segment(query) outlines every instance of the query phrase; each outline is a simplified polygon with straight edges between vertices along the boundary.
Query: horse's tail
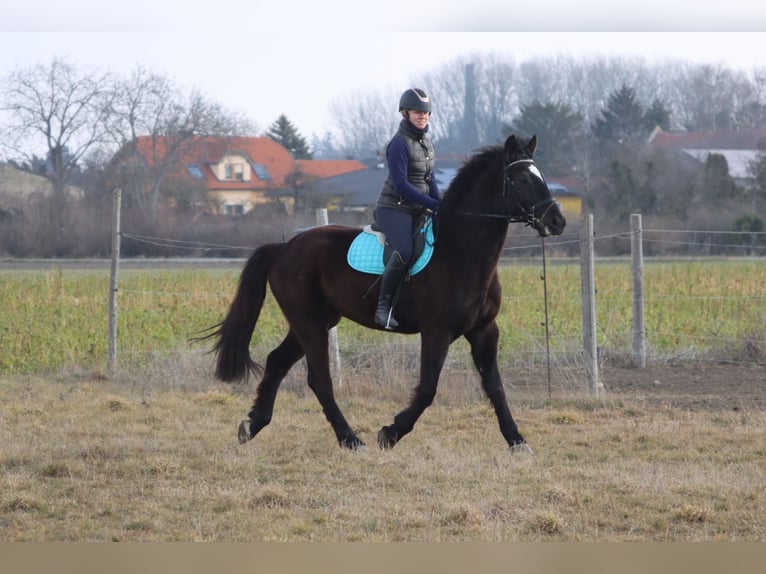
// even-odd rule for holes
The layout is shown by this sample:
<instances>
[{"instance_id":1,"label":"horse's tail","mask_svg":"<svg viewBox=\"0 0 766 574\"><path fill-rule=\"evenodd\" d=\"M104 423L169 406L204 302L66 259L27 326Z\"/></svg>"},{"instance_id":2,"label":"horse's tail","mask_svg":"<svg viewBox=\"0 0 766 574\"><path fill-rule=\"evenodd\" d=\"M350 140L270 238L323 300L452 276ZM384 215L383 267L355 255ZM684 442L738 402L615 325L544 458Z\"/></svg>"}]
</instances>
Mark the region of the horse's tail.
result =
<instances>
[{"instance_id":1,"label":"horse's tail","mask_svg":"<svg viewBox=\"0 0 766 574\"><path fill-rule=\"evenodd\" d=\"M268 274L284 244L280 243L265 244L256 249L247 262L240 276L238 290L223 321L214 327L215 330L206 337L219 337L212 350L217 356L215 375L220 380L230 382L245 380L252 374L260 374L263 368L250 357L249 344L265 299Z\"/></svg>"}]
</instances>

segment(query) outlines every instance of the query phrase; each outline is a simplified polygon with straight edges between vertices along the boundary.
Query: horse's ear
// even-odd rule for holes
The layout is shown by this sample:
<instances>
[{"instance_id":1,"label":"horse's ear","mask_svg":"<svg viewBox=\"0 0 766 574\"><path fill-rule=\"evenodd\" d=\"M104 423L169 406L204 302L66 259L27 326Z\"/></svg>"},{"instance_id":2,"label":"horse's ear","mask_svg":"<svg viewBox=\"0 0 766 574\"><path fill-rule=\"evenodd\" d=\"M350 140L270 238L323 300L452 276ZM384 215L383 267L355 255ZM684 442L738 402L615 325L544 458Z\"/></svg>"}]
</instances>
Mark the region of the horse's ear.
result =
<instances>
[{"instance_id":1,"label":"horse's ear","mask_svg":"<svg viewBox=\"0 0 766 574\"><path fill-rule=\"evenodd\" d=\"M534 135L533 135L529 141L528 146L529 151L531 156L533 156L536 148L537 142L536 134Z\"/></svg>"},{"instance_id":2,"label":"horse's ear","mask_svg":"<svg viewBox=\"0 0 766 574\"><path fill-rule=\"evenodd\" d=\"M510 134L506 140L504 147L505 151L506 157L513 157L521 152L521 146L514 134Z\"/></svg>"}]
</instances>

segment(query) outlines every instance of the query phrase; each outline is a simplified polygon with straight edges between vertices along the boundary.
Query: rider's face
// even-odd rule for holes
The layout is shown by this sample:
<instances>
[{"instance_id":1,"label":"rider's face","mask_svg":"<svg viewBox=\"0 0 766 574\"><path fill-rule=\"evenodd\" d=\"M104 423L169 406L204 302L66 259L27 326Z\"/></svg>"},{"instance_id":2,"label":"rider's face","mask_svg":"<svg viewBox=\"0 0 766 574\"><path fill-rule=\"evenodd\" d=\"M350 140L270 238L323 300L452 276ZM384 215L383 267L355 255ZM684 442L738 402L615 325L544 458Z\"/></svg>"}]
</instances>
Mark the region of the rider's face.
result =
<instances>
[{"instance_id":1,"label":"rider's face","mask_svg":"<svg viewBox=\"0 0 766 574\"><path fill-rule=\"evenodd\" d=\"M428 125L430 118L430 113L422 111L414 110L406 110L407 117L412 124L416 127L420 129L424 129Z\"/></svg>"}]
</instances>

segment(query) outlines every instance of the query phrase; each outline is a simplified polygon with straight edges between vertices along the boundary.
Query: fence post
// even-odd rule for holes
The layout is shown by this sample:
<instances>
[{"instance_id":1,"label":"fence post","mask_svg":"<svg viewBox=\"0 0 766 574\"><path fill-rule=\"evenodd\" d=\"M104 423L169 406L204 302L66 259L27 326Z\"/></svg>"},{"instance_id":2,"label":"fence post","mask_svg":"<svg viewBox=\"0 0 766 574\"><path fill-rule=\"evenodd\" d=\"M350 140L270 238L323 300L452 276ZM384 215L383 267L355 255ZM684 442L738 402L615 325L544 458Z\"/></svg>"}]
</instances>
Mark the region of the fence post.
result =
<instances>
[{"instance_id":1,"label":"fence post","mask_svg":"<svg viewBox=\"0 0 766 574\"><path fill-rule=\"evenodd\" d=\"M340 360L339 345L337 333L337 327L334 327L329 330L329 350L331 362L331 376L336 382L339 388L342 384L342 374ZM319 208L316 213L318 226L329 225L327 208Z\"/></svg>"},{"instance_id":2,"label":"fence post","mask_svg":"<svg viewBox=\"0 0 766 574\"><path fill-rule=\"evenodd\" d=\"M595 289L593 251L593 214L584 214L581 229L580 245L581 261L581 284L583 341L586 373L589 394L597 397L603 388L599 380L598 358L595 301Z\"/></svg>"},{"instance_id":3,"label":"fence post","mask_svg":"<svg viewBox=\"0 0 766 574\"><path fill-rule=\"evenodd\" d=\"M109 298L108 309L109 307L108 328L108 353L107 368L109 376L113 375L117 367L117 299L119 266L120 244L120 222L121 200L121 189L116 187L113 191L113 213L110 279Z\"/></svg>"},{"instance_id":4,"label":"fence post","mask_svg":"<svg viewBox=\"0 0 766 574\"><path fill-rule=\"evenodd\" d=\"M631 244L632 266L632 302L633 326L632 345L634 366L641 368L646 367L646 338L644 316L643 264L642 235L642 223L641 214L631 214Z\"/></svg>"}]
</instances>

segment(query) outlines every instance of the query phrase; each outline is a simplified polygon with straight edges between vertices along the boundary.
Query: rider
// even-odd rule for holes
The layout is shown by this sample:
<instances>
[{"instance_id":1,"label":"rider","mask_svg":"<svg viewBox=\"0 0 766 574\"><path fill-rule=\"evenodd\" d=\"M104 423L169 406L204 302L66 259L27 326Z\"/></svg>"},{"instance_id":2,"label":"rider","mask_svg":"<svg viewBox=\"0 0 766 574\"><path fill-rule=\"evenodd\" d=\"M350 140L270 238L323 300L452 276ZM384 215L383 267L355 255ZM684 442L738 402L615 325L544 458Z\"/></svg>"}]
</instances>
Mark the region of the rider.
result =
<instances>
[{"instance_id":1,"label":"rider","mask_svg":"<svg viewBox=\"0 0 766 574\"><path fill-rule=\"evenodd\" d=\"M394 250L387 262L382 276L380 293L374 319L377 324L387 329L395 329L398 325L392 314L394 295L409 265L412 256L415 225L420 216L428 210L435 213L441 200L441 194L433 173L435 153L428 132L432 107L430 98L424 90L417 88L409 88L400 96L399 111L402 116L398 130L387 145L386 152L388 175L381 190L374 215L375 221Z\"/></svg>"}]
</instances>

